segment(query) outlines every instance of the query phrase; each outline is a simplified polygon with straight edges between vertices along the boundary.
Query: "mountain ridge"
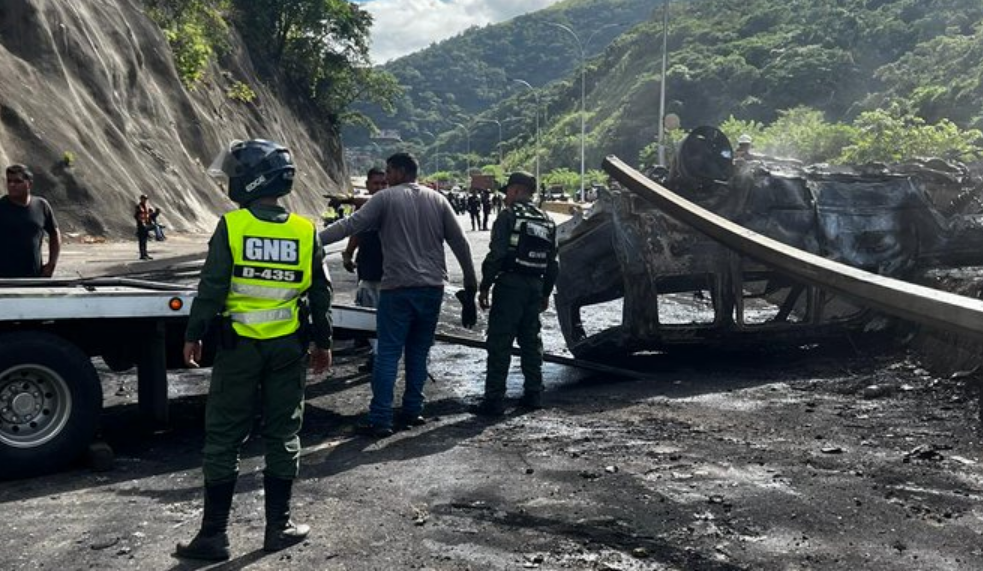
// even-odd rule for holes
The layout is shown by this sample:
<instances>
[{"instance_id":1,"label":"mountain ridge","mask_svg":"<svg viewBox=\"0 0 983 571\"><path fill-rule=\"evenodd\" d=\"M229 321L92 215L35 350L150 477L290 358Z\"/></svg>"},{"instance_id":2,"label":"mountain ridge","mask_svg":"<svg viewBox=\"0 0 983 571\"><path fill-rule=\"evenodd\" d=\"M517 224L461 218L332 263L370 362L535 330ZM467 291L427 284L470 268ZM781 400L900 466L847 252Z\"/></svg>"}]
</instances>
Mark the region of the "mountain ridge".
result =
<instances>
[{"instance_id":1,"label":"mountain ridge","mask_svg":"<svg viewBox=\"0 0 983 571\"><path fill-rule=\"evenodd\" d=\"M691 0L671 2L669 34L669 66L666 80L667 112L679 115L686 130L701 124L720 125L731 116L753 123L771 123L785 110L805 106L819 110L829 122L850 122L864 112L897 104L930 124L948 118L963 129L983 127L983 13L983 4L975 0L841 0L835 3L800 0ZM662 11L653 1L646 20L623 31L588 61L586 77L587 169L597 169L604 155L615 154L633 163L656 138L659 121L658 93L661 87ZM535 89L544 107L541 160L543 173L559 167L579 171L580 123L580 79L576 69L567 68L553 81ZM492 106L476 109L469 118L504 121L517 116L525 119L503 128L506 168L532 168L535 142L532 110L536 103L528 89L516 89ZM468 141L463 130L448 124L438 132L442 169L462 170ZM497 164L495 126L482 123L471 132L472 165ZM408 141L403 142L431 154L437 149L429 137ZM512 25L540 21L542 13L534 19L516 19ZM443 115L454 115L457 107L448 104Z\"/></svg>"},{"instance_id":2,"label":"mountain ridge","mask_svg":"<svg viewBox=\"0 0 983 571\"><path fill-rule=\"evenodd\" d=\"M395 75L406 88L407 93L396 105L396 113L390 117L371 107L360 107L382 130L398 130L404 140L430 141L419 136L425 131L439 134L454 128L453 123L477 114L499 101L510 97L523 87L508 81L512 78L524 79L536 88L560 78L579 66L579 56L572 37L546 23L553 22L569 26L586 40L593 33L598 32L587 47L588 57L597 54L626 28L645 20L645 16L659 5L658 0L565 0L544 9L516 17L508 21L470 29L421 50L386 63L381 67ZM361 146L370 144L369 133L364 129L350 127L342 130L346 146ZM427 67L427 78L418 72L420 67ZM479 60L472 57L478 50L484 54ZM484 137L494 146L493 137ZM485 43L495 48L484 50Z\"/></svg>"}]
</instances>

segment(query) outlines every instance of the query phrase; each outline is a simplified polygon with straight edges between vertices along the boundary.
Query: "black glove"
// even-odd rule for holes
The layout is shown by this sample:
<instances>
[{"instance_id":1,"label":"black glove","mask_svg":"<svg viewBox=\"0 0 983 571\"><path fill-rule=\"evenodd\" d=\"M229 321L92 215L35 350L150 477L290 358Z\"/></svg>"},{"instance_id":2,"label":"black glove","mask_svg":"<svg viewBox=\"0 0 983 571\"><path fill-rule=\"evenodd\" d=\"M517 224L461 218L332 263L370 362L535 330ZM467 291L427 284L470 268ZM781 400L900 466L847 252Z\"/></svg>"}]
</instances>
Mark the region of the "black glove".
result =
<instances>
[{"instance_id":1,"label":"black glove","mask_svg":"<svg viewBox=\"0 0 983 571\"><path fill-rule=\"evenodd\" d=\"M463 326L469 329L475 326L477 322L477 309L475 301L476 290L471 288L457 291L455 295L462 305L461 321Z\"/></svg>"},{"instance_id":2,"label":"black glove","mask_svg":"<svg viewBox=\"0 0 983 571\"><path fill-rule=\"evenodd\" d=\"M343 252L342 255L343 265L344 269L350 273L354 273L357 267L352 257L352 255L347 252Z\"/></svg>"}]
</instances>

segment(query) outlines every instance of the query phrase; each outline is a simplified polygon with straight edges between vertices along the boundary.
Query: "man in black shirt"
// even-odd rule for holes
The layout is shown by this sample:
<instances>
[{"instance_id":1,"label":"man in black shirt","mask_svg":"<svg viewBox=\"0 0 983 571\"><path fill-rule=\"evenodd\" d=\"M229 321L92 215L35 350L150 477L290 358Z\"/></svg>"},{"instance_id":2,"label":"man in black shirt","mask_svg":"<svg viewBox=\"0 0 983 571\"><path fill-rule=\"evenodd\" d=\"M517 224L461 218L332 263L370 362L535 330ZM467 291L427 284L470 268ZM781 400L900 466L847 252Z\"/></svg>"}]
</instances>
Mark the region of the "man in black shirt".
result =
<instances>
[{"instance_id":1,"label":"man in black shirt","mask_svg":"<svg viewBox=\"0 0 983 571\"><path fill-rule=\"evenodd\" d=\"M466 205L470 217L472 232L481 229L481 201L477 194L476 190L472 189L468 197Z\"/></svg>"},{"instance_id":2,"label":"man in black shirt","mask_svg":"<svg viewBox=\"0 0 983 571\"><path fill-rule=\"evenodd\" d=\"M481 230L488 231L488 220L492 207L490 193L487 189L481 191L481 205L483 217L481 224Z\"/></svg>"},{"instance_id":3,"label":"man in black shirt","mask_svg":"<svg viewBox=\"0 0 983 571\"><path fill-rule=\"evenodd\" d=\"M0 244L3 244L4 253L0 258L0 278L26 278L51 277L54 272L60 252L61 238L50 204L43 198L31 195L33 180L33 174L25 165L14 164L6 168L6 181L7 195L0 199ZM42 264L41 244L44 232L48 235L49 246L48 263Z\"/></svg>"},{"instance_id":4,"label":"man in black shirt","mask_svg":"<svg viewBox=\"0 0 983 571\"><path fill-rule=\"evenodd\" d=\"M151 260L152 258L148 253L147 246L151 230L153 209L148 203L148 196L144 194L140 196L134 212L134 218L136 222L136 234L138 238L138 247L141 260Z\"/></svg>"},{"instance_id":5,"label":"man in black shirt","mask_svg":"<svg viewBox=\"0 0 983 571\"><path fill-rule=\"evenodd\" d=\"M378 231L374 230L359 233L351 237L342 255L344 268L350 272L357 271L358 285L355 302L360 307L377 308L383 272L382 246ZM371 196L388 186L385 173L381 168L373 167L367 172L366 188ZM359 366L359 372L372 372L376 344L374 338L370 341L372 353L367 363Z\"/></svg>"}]
</instances>

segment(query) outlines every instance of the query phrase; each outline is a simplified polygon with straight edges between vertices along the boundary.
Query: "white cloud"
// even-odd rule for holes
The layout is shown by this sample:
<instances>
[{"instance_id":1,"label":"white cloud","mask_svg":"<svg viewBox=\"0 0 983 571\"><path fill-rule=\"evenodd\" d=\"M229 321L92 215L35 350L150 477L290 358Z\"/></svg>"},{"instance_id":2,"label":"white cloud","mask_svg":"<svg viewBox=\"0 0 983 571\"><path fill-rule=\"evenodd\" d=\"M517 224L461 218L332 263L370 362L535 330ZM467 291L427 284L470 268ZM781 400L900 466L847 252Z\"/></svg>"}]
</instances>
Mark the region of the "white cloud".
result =
<instances>
[{"instance_id":1,"label":"white cloud","mask_svg":"<svg viewBox=\"0 0 983 571\"><path fill-rule=\"evenodd\" d=\"M374 63L382 63L424 48L435 42L451 37L471 26L482 26L507 20L522 14L536 11L554 4L560 0L367 0L362 5L374 18L371 53Z\"/></svg>"}]
</instances>

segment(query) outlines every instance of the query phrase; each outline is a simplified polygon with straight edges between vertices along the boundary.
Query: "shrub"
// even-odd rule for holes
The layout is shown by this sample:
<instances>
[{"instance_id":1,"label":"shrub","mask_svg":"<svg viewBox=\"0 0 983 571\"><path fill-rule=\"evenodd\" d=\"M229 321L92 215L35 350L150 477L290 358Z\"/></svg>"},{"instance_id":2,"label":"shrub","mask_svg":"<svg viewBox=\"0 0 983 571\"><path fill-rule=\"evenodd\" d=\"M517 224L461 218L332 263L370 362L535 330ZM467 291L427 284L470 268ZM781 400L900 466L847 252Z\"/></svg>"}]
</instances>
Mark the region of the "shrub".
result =
<instances>
[{"instance_id":1,"label":"shrub","mask_svg":"<svg viewBox=\"0 0 983 571\"><path fill-rule=\"evenodd\" d=\"M194 89L204 78L207 66L214 53L202 26L196 23L185 22L172 29L165 29L164 34L172 49L176 68L183 84L189 89Z\"/></svg>"},{"instance_id":2,"label":"shrub","mask_svg":"<svg viewBox=\"0 0 983 571\"><path fill-rule=\"evenodd\" d=\"M253 89L247 84L241 81L235 81L227 91L226 94L229 99L243 103L251 103L255 101L257 97L257 95Z\"/></svg>"},{"instance_id":3,"label":"shrub","mask_svg":"<svg viewBox=\"0 0 983 571\"><path fill-rule=\"evenodd\" d=\"M806 163L826 162L840 155L842 151L856 136L856 131L852 126L841 124L833 124L826 122L822 111L806 107L798 107L779 112L779 118L762 132L762 145L755 145L767 154L798 159Z\"/></svg>"},{"instance_id":4,"label":"shrub","mask_svg":"<svg viewBox=\"0 0 983 571\"><path fill-rule=\"evenodd\" d=\"M844 162L860 163L873 161L896 162L919 157L938 157L961 160L972 160L981 156L983 140L983 133L975 129L962 130L947 118L930 125L922 118L895 104L888 109L879 109L861 114L854 123L857 133L851 145L844 148L841 158Z\"/></svg>"},{"instance_id":5,"label":"shrub","mask_svg":"<svg viewBox=\"0 0 983 571\"><path fill-rule=\"evenodd\" d=\"M160 27L171 48L174 58L175 66L183 84L189 89L193 89L205 79L207 68L217 53L225 53L229 48L228 25L222 13L229 9L227 0L150 0L148 14Z\"/></svg>"}]
</instances>

